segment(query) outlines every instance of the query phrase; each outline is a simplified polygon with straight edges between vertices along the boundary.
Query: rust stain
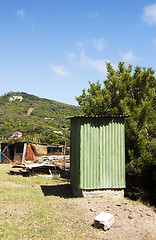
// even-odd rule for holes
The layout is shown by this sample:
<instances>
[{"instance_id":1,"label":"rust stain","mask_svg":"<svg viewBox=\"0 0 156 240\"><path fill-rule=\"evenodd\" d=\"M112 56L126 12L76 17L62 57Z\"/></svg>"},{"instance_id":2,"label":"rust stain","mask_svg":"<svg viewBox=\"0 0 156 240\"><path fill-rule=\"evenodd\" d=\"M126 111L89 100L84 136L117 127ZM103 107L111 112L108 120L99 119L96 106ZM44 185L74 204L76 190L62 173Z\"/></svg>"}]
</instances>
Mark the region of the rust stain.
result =
<instances>
[{"instance_id":1,"label":"rust stain","mask_svg":"<svg viewBox=\"0 0 156 240\"><path fill-rule=\"evenodd\" d=\"M28 144L27 149L27 153L26 160L34 160L35 154L31 146L31 144Z\"/></svg>"}]
</instances>

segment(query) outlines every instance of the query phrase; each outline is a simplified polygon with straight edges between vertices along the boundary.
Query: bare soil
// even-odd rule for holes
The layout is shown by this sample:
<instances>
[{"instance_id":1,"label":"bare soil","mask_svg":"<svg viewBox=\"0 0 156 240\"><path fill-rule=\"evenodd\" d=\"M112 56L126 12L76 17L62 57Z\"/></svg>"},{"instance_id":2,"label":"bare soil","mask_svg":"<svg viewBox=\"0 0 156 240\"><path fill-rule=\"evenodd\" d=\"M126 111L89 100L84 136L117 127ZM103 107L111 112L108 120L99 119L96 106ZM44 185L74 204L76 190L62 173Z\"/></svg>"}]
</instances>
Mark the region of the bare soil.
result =
<instances>
[{"instance_id":1,"label":"bare soil","mask_svg":"<svg viewBox=\"0 0 156 240\"><path fill-rule=\"evenodd\" d=\"M143 239L154 240L156 239L156 214L154 208L150 208L138 202L135 202L125 198L111 198L95 197L90 198L79 198L72 200L68 200L74 202L77 209L77 213L79 213L79 210L84 210L85 212L84 216L86 224L91 224L94 232L94 236L97 235L97 239L121 239L126 240L130 239L132 240L136 239L143 240ZM94 221L94 217L98 215L102 211L114 214L115 222L109 230L105 231L101 229L96 229L93 225Z\"/></svg>"}]
</instances>

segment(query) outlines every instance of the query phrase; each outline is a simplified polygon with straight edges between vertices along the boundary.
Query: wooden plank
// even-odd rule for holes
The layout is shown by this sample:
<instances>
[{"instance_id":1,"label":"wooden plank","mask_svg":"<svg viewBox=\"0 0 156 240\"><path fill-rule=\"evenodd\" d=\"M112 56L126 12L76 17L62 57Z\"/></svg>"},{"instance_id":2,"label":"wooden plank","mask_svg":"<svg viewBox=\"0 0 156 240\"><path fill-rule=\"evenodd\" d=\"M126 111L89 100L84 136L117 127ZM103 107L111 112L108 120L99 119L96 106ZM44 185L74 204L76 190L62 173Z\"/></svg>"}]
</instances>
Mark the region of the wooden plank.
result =
<instances>
[{"instance_id":1,"label":"wooden plank","mask_svg":"<svg viewBox=\"0 0 156 240\"><path fill-rule=\"evenodd\" d=\"M5 157L10 163L13 161L11 160L3 153L0 154Z\"/></svg>"},{"instance_id":2,"label":"wooden plank","mask_svg":"<svg viewBox=\"0 0 156 240\"><path fill-rule=\"evenodd\" d=\"M26 158L27 144L28 143L24 143L23 152L22 158L22 162L23 164Z\"/></svg>"},{"instance_id":3,"label":"wooden plank","mask_svg":"<svg viewBox=\"0 0 156 240\"><path fill-rule=\"evenodd\" d=\"M2 153L6 152L4 151L9 147L7 146L6 145L2 152Z\"/></svg>"}]
</instances>

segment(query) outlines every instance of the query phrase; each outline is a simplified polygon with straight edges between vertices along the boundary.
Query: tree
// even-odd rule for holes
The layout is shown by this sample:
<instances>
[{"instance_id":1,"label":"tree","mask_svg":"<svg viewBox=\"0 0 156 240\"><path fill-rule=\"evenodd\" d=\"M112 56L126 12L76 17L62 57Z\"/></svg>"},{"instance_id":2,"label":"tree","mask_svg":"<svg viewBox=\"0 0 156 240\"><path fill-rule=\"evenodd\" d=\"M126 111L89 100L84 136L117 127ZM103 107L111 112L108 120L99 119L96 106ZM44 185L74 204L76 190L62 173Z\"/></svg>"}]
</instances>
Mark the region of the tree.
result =
<instances>
[{"instance_id":1,"label":"tree","mask_svg":"<svg viewBox=\"0 0 156 240\"><path fill-rule=\"evenodd\" d=\"M65 144L66 139L64 137L57 134L53 132L47 136L43 137L42 142L42 143L51 144Z\"/></svg>"},{"instance_id":2,"label":"tree","mask_svg":"<svg viewBox=\"0 0 156 240\"><path fill-rule=\"evenodd\" d=\"M107 79L103 81L104 85L103 88L98 80L96 83L89 82L90 87L87 91L83 89L82 91L82 95L76 98L79 104L86 115L108 115L117 114L128 115L129 117L125 119L126 139L126 153L127 171L140 175L142 175L147 166L152 166L154 176L156 177L156 107L156 79L154 75L154 70L151 68L143 68L136 66L133 71L132 65L130 65L126 68L123 62L119 62L117 71L114 69L110 63L106 63L107 69Z\"/></svg>"}]
</instances>

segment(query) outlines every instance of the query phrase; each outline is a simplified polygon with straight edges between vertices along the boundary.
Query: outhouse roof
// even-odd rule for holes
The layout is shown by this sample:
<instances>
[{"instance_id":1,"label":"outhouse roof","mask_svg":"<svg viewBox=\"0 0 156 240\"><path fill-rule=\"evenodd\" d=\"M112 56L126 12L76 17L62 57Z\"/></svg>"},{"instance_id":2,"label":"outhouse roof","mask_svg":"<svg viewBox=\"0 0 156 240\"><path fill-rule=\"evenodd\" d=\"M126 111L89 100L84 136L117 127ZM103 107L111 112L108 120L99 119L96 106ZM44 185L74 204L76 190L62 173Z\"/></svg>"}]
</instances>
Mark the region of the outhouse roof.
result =
<instances>
[{"instance_id":1,"label":"outhouse roof","mask_svg":"<svg viewBox=\"0 0 156 240\"><path fill-rule=\"evenodd\" d=\"M79 115L77 116L72 116L67 118L67 119L80 118L105 118L109 117L114 118L125 118L129 116L125 115L92 115L94 116L89 115L87 116Z\"/></svg>"}]
</instances>

